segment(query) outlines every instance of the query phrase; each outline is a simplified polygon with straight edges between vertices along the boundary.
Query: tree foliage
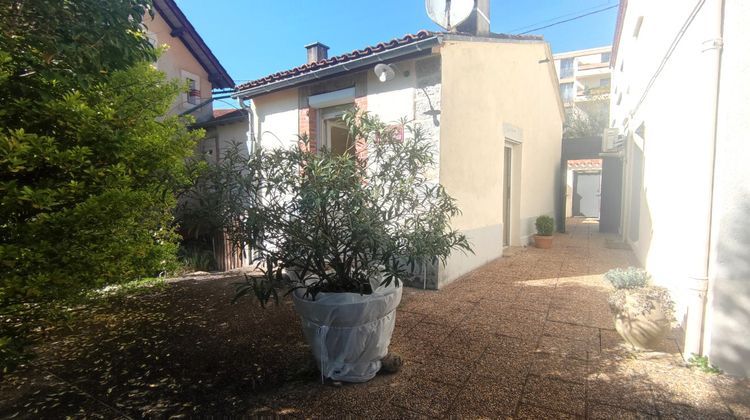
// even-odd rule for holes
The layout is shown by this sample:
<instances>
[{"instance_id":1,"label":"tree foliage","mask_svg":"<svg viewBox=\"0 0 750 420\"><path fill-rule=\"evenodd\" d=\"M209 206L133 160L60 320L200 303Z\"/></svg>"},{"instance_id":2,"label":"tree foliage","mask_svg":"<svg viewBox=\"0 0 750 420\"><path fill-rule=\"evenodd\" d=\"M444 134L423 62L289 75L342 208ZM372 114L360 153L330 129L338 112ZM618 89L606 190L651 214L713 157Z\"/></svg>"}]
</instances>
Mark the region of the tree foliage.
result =
<instances>
[{"instance_id":1,"label":"tree foliage","mask_svg":"<svg viewBox=\"0 0 750 420\"><path fill-rule=\"evenodd\" d=\"M88 288L156 274L173 266L176 248L171 211L175 204L174 190L186 180L184 161L192 152L198 134L188 132L183 122L173 117L164 117L181 86L168 80L150 64L157 56L147 39L141 21L151 8L149 0L28 0L4 2L0 9L0 278L0 303L61 296Z\"/></svg>"},{"instance_id":2,"label":"tree foliage","mask_svg":"<svg viewBox=\"0 0 750 420\"><path fill-rule=\"evenodd\" d=\"M566 120L564 125L563 138L577 138L602 136L603 132L609 125L609 102L607 98L598 98L587 103L578 103L576 106L566 109Z\"/></svg>"}]
</instances>

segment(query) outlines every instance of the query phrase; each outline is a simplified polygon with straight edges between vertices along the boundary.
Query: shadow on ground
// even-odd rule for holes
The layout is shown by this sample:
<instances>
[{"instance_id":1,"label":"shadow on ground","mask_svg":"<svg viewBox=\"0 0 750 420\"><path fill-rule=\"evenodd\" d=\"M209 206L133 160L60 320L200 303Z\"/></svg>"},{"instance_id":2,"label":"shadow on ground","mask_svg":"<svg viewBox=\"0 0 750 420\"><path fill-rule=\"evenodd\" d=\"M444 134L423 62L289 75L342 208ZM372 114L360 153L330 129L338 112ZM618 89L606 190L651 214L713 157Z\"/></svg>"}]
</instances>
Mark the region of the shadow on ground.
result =
<instances>
[{"instance_id":1,"label":"shadow on ground","mask_svg":"<svg viewBox=\"0 0 750 420\"><path fill-rule=\"evenodd\" d=\"M518 249L437 292L406 289L399 309L391 348L406 360L401 373L379 376L365 384L321 385L290 302L263 310L251 300L231 305L233 279L182 281L149 295L120 299L91 309L68 329L58 329L38 344L39 357L26 368L6 378L0 386L0 417L40 418L72 416L89 417L197 416L324 417L345 416L375 418L449 417L470 418L750 418L750 388L747 383L722 375L711 375L686 367L679 354L677 331L665 339L656 353L632 353L614 330L606 299L609 289L600 276L609 268L636 264L628 250L605 248L606 237L596 233L596 224L575 224L566 235L557 235L554 250Z\"/></svg>"}]
</instances>

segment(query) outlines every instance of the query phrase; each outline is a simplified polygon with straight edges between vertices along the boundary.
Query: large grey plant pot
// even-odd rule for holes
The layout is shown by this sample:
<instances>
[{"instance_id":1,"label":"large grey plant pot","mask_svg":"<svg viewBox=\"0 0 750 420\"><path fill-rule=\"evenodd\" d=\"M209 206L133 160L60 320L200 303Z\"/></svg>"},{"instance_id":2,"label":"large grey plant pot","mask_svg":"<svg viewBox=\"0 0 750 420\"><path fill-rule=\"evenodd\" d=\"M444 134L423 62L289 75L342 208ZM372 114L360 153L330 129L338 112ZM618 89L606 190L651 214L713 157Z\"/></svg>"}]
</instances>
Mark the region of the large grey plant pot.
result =
<instances>
[{"instance_id":1,"label":"large grey plant pot","mask_svg":"<svg viewBox=\"0 0 750 420\"><path fill-rule=\"evenodd\" d=\"M387 287L380 287L368 296L354 293L319 293L314 301L304 296L304 289L297 289L292 295L295 309L301 318L304 335L319 365L323 377L345 382L365 382L373 378L381 368L381 360L386 356L395 324L396 309L401 299L403 289L392 284Z\"/></svg>"},{"instance_id":2,"label":"large grey plant pot","mask_svg":"<svg viewBox=\"0 0 750 420\"><path fill-rule=\"evenodd\" d=\"M654 302L654 308L645 314L629 312L627 302L624 309L614 314L615 328L622 338L634 348L638 350L655 350L671 328L671 324L658 302Z\"/></svg>"}]
</instances>

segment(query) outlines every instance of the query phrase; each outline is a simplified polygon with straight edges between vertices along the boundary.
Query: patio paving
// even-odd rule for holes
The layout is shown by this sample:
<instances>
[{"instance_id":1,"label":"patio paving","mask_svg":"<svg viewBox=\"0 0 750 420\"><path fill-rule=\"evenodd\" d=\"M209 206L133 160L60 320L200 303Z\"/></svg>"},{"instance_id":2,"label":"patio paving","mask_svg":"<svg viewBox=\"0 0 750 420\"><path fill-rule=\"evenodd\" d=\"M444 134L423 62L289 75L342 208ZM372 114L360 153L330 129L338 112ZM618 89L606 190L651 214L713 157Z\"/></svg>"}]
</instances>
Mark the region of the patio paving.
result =
<instances>
[{"instance_id":1,"label":"patio paving","mask_svg":"<svg viewBox=\"0 0 750 420\"><path fill-rule=\"evenodd\" d=\"M606 301L609 288L601 278L606 269L637 264L629 250L607 248L608 236L599 234L597 224L573 219L566 234L556 235L553 249L518 248L437 292L405 288L390 349L406 360L399 374L379 375L366 384L322 384L309 365L309 349L303 341L298 319L287 300L277 307L261 309L253 301L230 306L234 278L181 281L158 293L125 300L122 304L94 310L94 316L53 335L38 347L39 357L28 366L0 382L0 417L50 418L73 417L124 418L186 416L325 418L592 418L750 418L750 386L748 382L687 368L679 355L678 331L662 342L658 353L631 353L615 331Z\"/></svg>"},{"instance_id":2,"label":"patio paving","mask_svg":"<svg viewBox=\"0 0 750 420\"><path fill-rule=\"evenodd\" d=\"M631 252L604 246L609 237L598 233L598 224L579 219L571 221L567 234L556 235L554 248L546 251L532 248L511 250L512 255L495 261L437 292L405 289L390 349L405 358L405 367L399 374L379 376L368 384L346 384L339 387L311 383L305 387L318 401L311 407L299 406L299 385L288 395L282 390L267 396L266 403L247 413L255 415L288 415L304 417L343 416L389 418L429 417L484 418L682 418L745 418L750 416L750 388L747 383L721 375L707 374L687 367L681 358L675 333L663 341L659 352L632 354L615 331L606 300L609 289L601 277L608 268L638 265Z\"/></svg>"}]
</instances>

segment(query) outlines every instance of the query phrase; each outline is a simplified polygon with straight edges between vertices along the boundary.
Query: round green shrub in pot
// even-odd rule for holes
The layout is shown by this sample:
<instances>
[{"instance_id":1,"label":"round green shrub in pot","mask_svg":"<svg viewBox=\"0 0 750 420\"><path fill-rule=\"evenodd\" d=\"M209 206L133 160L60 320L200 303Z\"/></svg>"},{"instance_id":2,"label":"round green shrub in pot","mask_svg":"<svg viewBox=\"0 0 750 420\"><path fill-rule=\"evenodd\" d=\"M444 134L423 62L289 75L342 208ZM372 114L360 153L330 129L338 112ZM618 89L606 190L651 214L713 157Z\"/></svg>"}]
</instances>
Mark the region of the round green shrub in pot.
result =
<instances>
[{"instance_id":1,"label":"round green shrub in pot","mask_svg":"<svg viewBox=\"0 0 750 420\"><path fill-rule=\"evenodd\" d=\"M337 380L360 382L371 379L380 367L380 360L386 355L395 320L395 310L401 298L400 282L409 278L424 264L444 263L453 250L471 251L466 237L449 226L451 218L460 213L456 203L430 175L436 162L432 144L419 127L404 123L406 135L401 140L393 128L367 113L353 110L344 114L343 121L348 127L351 148L340 155L327 150L315 151L305 138L300 138L299 147L270 149L260 148L250 156L231 149L217 166L209 167L205 178L210 180L212 194L220 194L216 225L222 226L237 244L254 244L254 255L263 273L262 277L249 279L238 286L236 297L255 295L263 305L286 291L291 293L295 308L302 319L303 331L319 364L322 376Z\"/></svg>"},{"instance_id":2,"label":"round green shrub in pot","mask_svg":"<svg viewBox=\"0 0 750 420\"><path fill-rule=\"evenodd\" d=\"M667 289L650 284L650 275L644 270L633 267L625 269L614 269L605 273L605 279L609 281L615 289L610 295L608 301L611 310L614 316L615 327L618 332L635 350L651 350L657 346L670 329L674 319L674 304Z\"/></svg>"},{"instance_id":3,"label":"round green shrub in pot","mask_svg":"<svg viewBox=\"0 0 750 420\"><path fill-rule=\"evenodd\" d=\"M548 249L552 247L552 237L554 230L554 219L551 217L546 215L542 215L536 218L535 225L537 233L534 237L535 244L537 248Z\"/></svg>"}]
</instances>

